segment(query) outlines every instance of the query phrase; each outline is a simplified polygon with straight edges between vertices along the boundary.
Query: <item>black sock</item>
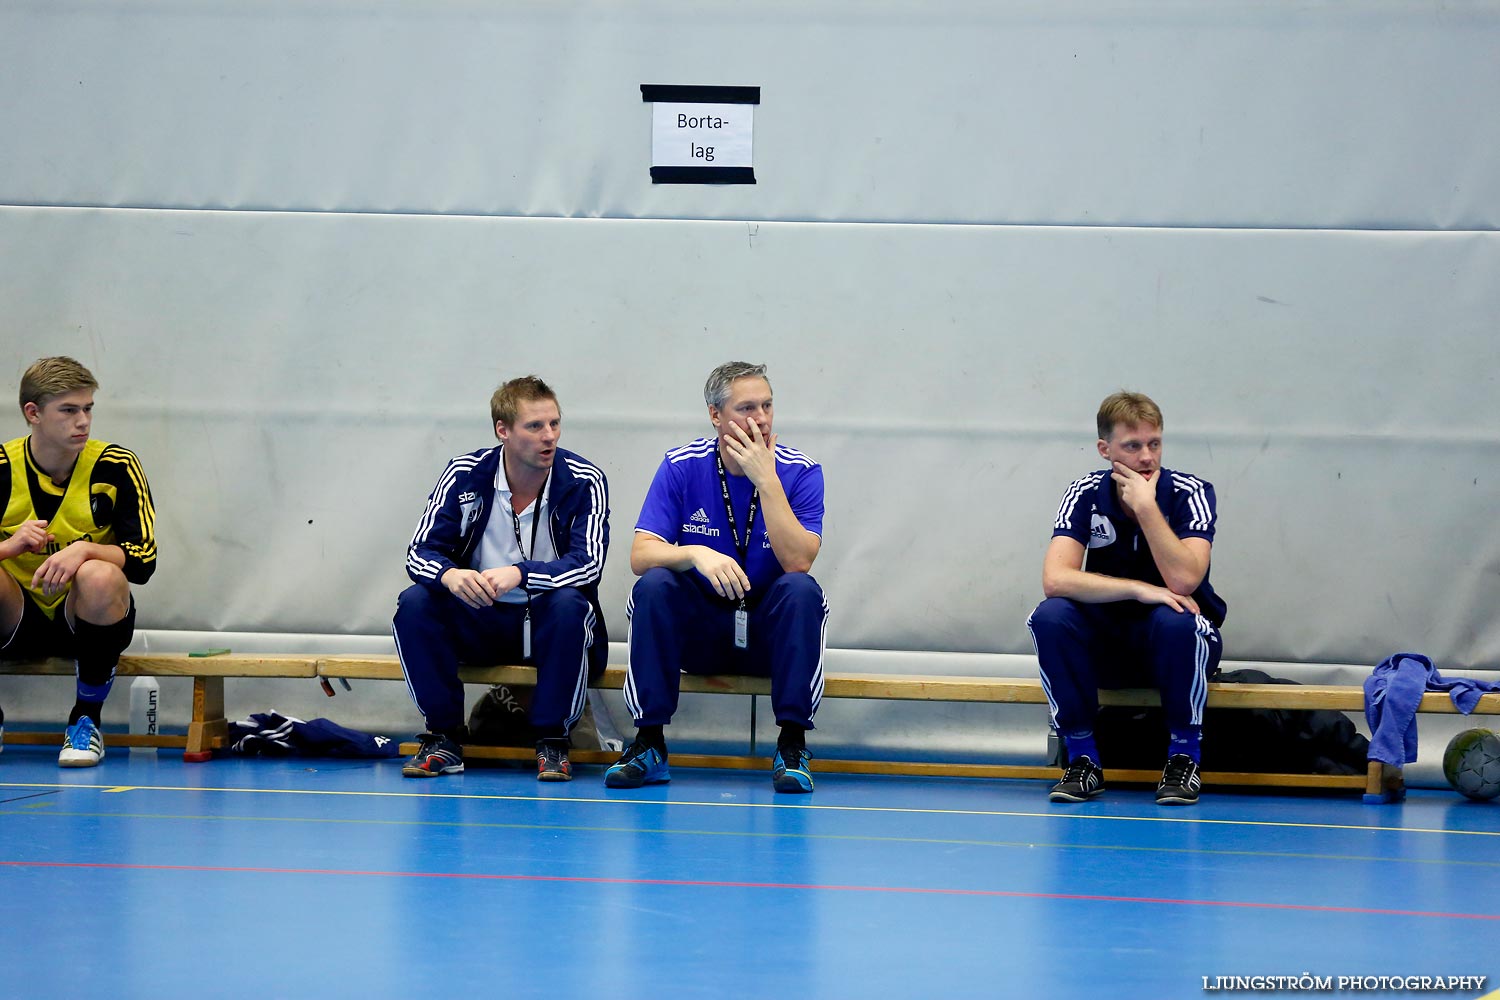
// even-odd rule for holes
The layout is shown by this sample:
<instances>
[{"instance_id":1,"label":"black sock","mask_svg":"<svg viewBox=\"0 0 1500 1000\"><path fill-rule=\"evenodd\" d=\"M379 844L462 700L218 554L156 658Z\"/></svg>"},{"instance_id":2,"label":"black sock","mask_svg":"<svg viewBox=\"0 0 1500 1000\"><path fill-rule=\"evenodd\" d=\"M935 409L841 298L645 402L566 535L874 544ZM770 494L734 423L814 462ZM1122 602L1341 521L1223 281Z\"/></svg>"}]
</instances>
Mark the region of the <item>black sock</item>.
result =
<instances>
[{"instance_id":1,"label":"black sock","mask_svg":"<svg viewBox=\"0 0 1500 1000\"><path fill-rule=\"evenodd\" d=\"M654 748L664 753L666 749L663 726L659 725L643 725L638 727L635 741Z\"/></svg>"},{"instance_id":2,"label":"black sock","mask_svg":"<svg viewBox=\"0 0 1500 1000\"><path fill-rule=\"evenodd\" d=\"M805 749L805 735L806 729L797 723L782 723L777 743L778 748L784 748L788 750L798 750Z\"/></svg>"},{"instance_id":3,"label":"black sock","mask_svg":"<svg viewBox=\"0 0 1500 1000\"><path fill-rule=\"evenodd\" d=\"M102 728L99 721L101 717L103 702L89 702L77 700L69 716L68 726L70 727L77 723L81 717L88 716L95 724L96 728Z\"/></svg>"},{"instance_id":4,"label":"black sock","mask_svg":"<svg viewBox=\"0 0 1500 1000\"><path fill-rule=\"evenodd\" d=\"M70 727L86 714L97 726L101 720L102 707L114 680L119 657L133 637L136 609L132 599L127 615L115 622L101 625L77 617L74 622L74 648L77 671L77 699L68 719Z\"/></svg>"}]
</instances>

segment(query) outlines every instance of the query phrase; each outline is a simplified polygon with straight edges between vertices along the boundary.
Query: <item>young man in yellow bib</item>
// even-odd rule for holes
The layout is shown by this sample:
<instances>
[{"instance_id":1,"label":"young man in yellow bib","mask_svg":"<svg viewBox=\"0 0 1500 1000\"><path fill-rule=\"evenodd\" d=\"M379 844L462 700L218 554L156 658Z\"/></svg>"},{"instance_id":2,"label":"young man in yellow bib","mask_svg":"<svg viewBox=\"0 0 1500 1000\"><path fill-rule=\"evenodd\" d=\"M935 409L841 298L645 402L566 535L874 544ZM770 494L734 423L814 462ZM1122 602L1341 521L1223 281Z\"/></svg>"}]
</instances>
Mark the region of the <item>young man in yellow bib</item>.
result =
<instances>
[{"instance_id":1,"label":"young man in yellow bib","mask_svg":"<svg viewBox=\"0 0 1500 1000\"><path fill-rule=\"evenodd\" d=\"M18 399L30 433L5 443L0 456L0 565L0 659L23 659L56 656L75 658L77 699L70 715L58 764L73 767L97 765L105 753L98 724L120 655L132 639L136 611L129 586L144 584L155 569L154 511L147 482L136 456L125 448L89 438L97 381L83 365L68 356L37 360L23 375Z\"/></svg>"}]
</instances>

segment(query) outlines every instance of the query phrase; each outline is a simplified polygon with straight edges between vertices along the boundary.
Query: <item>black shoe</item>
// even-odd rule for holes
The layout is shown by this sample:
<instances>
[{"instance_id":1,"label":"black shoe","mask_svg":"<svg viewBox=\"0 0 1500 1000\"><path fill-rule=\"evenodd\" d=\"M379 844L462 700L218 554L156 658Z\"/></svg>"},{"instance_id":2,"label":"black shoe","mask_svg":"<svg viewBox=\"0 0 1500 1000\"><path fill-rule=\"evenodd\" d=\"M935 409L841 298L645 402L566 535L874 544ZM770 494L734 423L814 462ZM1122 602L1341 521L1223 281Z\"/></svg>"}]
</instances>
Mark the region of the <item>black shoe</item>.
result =
<instances>
[{"instance_id":1,"label":"black shoe","mask_svg":"<svg viewBox=\"0 0 1500 1000\"><path fill-rule=\"evenodd\" d=\"M403 767L403 775L407 777L434 777L438 775L463 772L462 748L447 736L427 732L421 734L419 750Z\"/></svg>"},{"instance_id":2,"label":"black shoe","mask_svg":"<svg viewBox=\"0 0 1500 1000\"><path fill-rule=\"evenodd\" d=\"M670 781L670 773L666 751L636 740L629 745L617 762L607 768L605 774L605 785L612 788L638 788L645 784L665 783Z\"/></svg>"},{"instance_id":3,"label":"black shoe","mask_svg":"<svg viewBox=\"0 0 1500 1000\"><path fill-rule=\"evenodd\" d=\"M1191 805L1198 802L1201 784L1199 764L1185 754L1176 754L1171 757L1165 767L1156 792L1156 803L1168 805Z\"/></svg>"},{"instance_id":4,"label":"black shoe","mask_svg":"<svg viewBox=\"0 0 1500 1000\"><path fill-rule=\"evenodd\" d=\"M1084 802L1104 792L1104 771L1088 756L1080 756L1069 763L1062 778L1051 790L1049 798L1053 802Z\"/></svg>"},{"instance_id":5,"label":"black shoe","mask_svg":"<svg viewBox=\"0 0 1500 1000\"><path fill-rule=\"evenodd\" d=\"M537 757L537 781L568 781L572 778L570 762L567 755L567 742L563 740L541 740L536 743Z\"/></svg>"}]
</instances>

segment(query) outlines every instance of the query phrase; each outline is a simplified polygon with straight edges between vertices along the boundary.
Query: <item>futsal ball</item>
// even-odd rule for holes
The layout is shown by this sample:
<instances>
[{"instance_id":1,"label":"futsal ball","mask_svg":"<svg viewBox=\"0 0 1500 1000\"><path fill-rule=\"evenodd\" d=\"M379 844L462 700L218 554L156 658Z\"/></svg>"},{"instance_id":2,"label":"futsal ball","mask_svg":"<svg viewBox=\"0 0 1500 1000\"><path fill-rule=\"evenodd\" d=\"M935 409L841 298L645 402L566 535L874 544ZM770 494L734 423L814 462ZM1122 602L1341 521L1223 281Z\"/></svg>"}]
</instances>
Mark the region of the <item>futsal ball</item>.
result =
<instances>
[{"instance_id":1,"label":"futsal ball","mask_svg":"<svg viewBox=\"0 0 1500 1000\"><path fill-rule=\"evenodd\" d=\"M1468 798L1481 801L1490 800L1500 796L1500 739L1492 730L1475 728L1459 733L1448 743L1443 760L1444 775L1453 788Z\"/></svg>"}]
</instances>

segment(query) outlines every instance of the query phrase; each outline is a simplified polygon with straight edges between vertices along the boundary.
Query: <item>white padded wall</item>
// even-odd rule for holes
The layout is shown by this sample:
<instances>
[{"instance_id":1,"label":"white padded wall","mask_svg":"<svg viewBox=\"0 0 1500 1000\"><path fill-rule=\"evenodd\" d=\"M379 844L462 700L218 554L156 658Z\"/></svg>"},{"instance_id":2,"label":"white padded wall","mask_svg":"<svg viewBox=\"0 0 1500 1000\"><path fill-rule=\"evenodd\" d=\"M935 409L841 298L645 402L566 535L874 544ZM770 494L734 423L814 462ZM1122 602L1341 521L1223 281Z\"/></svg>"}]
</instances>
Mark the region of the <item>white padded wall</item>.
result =
<instances>
[{"instance_id":1,"label":"white padded wall","mask_svg":"<svg viewBox=\"0 0 1500 1000\"><path fill-rule=\"evenodd\" d=\"M1171 0L964 0L741 4L443 0L72 0L65 2L0 3L0 136L0 202L15 203L652 218L1320 228L1493 228L1500 219L1500 123L1488 110L1500 88L1500 14L1494 2L1370 0L1361 4ZM650 131L639 83L760 85L755 188L652 188L646 181Z\"/></svg>"},{"instance_id":2,"label":"white padded wall","mask_svg":"<svg viewBox=\"0 0 1500 1000\"><path fill-rule=\"evenodd\" d=\"M699 391L708 368L733 356L771 363L783 438L826 463L830 510L820 576L835 607L829 641L841 647L1022 653L1052 514L1065 483L1094 466L1092 414L1101 396L1124 385L1152 393L1166 409L1169 463L1215 481L1223 515L1213 577L1230 602L1228 656L1366 663L1407 647L1460 667L1500 661L1500 542L1488 526L1497 506L1496 316L1500 314L1500 126L1488 107L1500 89L1500 9L1496 5L1085 3L759 5L727 11L685 3L0 3L0 344L0 372L15 373L40 353L77 354L103 381L95 433L137 449L157 491L162 567L140 602L144 627L380 634L403 581L402 548L445 458L488 442L486 398L498 379L536 370L562 393L568 445L602 464L612 480L615 540L604 599L613 634L622 637L630 528L660 453L705 428ZM651 187L645 83L759 84L755 187Z\"/></svg>"}]
</instances>

